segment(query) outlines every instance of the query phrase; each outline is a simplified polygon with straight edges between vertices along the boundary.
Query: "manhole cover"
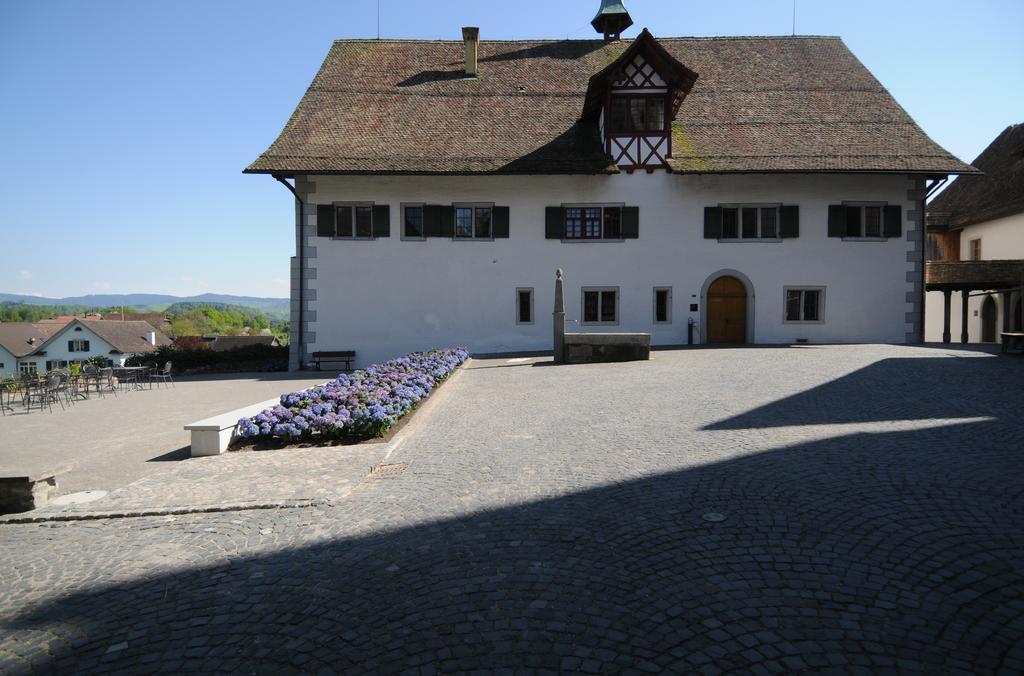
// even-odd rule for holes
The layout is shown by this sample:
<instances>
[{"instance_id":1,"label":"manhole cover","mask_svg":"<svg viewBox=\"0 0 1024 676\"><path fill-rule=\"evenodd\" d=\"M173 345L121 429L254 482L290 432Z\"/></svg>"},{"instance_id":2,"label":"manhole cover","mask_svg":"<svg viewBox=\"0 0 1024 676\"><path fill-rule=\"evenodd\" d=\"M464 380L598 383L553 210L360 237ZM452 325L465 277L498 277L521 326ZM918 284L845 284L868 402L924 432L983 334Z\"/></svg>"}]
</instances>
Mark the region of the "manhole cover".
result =
<instances>
[{"instance_id":1,"label":"manhole cover","mask_svg":"<svg viewBox=\"0 0 1024 676\"><path fill-rule=\"evenodd\" d=\"M57 497L49 502L50 505L66 505L86 503L97 500L107 495L107 491L99 490L92 490L73 493Z\"/></svg>"},{"instance_id":2,"label":"manhole cover","mask_svg":"<svg viewBox=\"0 0 1024 676\"><path fill-rule=\"evenodd\" d=\"M724 514L713 512L708 512L710 513L705 513L702 517L705 521L712 522L723 522L726 518Z\"/></svg>"},{"instance_id":3,"label":"manhole cover","mask_svg":"<svg viewBox=\"0 0 1024 676\"><path fill-rule=\"evenodd\" d=\"M378 479L397 477L403 474L408 467L408 463L395 463L393 464L379 464L371 468L369 478Z\"/></svg>"}]
</instances>

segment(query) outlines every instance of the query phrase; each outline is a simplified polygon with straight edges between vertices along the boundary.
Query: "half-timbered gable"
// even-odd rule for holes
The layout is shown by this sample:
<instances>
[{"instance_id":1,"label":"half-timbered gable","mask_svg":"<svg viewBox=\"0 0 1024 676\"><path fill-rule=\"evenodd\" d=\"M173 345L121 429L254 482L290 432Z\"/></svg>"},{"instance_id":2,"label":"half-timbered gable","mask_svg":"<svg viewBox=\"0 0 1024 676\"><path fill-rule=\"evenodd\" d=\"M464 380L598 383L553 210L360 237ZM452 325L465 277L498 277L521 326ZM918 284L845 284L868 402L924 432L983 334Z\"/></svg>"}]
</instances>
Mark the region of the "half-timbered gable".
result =
<instances>
[{"instance_id":1,"label":"half-timbered gable","mask_svg":"<svg viewBox=\"0 0 1024 676\"><path fill-rule=\"evenodd\" d=\"M645 28L637 39L608 67L590 79L583 120L597 116L601 140L606 152L617 166L626 170L667 168L672 152L672 119L699 76L670 55Z\"/></svg>"}]
</instances>

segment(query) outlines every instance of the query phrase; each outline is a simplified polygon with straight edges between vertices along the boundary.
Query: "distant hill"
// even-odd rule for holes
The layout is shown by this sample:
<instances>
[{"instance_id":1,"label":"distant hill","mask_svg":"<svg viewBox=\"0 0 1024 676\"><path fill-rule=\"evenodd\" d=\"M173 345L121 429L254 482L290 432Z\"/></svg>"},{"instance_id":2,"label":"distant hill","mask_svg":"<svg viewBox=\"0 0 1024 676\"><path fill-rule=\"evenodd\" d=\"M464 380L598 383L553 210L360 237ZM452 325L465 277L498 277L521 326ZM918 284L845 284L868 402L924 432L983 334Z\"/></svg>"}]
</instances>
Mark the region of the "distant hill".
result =
<instances>
[{"instance_id":1,"label":"distant hill","mask_svg":"<svg viewBox=\"0 0 1024 676\"><path fill-rule=\"evenodd\" d=\"M92 294L78 297L50 298L4 293L0 293L0 302L6 301L34 305L52 305L90 307L113 307L122 306L151 311L164 311L170 306L178 303L207 304L217 303L244 307L260 311L273 319L287 319L289 315L289 298L250 297L208 293L189 297L181 297L163 294Z\"/></svg>"}]
</instances>

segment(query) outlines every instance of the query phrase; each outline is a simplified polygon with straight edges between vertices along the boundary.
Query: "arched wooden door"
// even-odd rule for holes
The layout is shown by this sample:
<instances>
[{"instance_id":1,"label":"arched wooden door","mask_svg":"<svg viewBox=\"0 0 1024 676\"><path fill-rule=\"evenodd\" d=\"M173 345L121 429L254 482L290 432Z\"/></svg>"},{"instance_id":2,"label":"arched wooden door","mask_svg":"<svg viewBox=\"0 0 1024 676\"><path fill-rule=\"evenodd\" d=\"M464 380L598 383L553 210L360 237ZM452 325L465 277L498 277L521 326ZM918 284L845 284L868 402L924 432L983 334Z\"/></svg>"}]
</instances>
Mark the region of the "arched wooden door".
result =
<instances>
[{"instance_id":1,"label":"arched wooden door","mask_svg":"<svg viewBox=\"0 0 1024 676\"><path fill-rule=\"evenodd\" d=\"M996 342L997 308L995 300L990 296L986 296L981 306L982 341L987 343Z\"/></svg>"},{"instance_id":2,"label":"arched wooden door","mask_svg":"<svg viewBox=\"0 0 1024 676\"><path fill-rule=\"evenodd\" d=\"M747 334L747 294L745 286L738 278L725 276L714 281L708 289L707 300L707 343L745 343Z\"/></svg>"}]
</instances>

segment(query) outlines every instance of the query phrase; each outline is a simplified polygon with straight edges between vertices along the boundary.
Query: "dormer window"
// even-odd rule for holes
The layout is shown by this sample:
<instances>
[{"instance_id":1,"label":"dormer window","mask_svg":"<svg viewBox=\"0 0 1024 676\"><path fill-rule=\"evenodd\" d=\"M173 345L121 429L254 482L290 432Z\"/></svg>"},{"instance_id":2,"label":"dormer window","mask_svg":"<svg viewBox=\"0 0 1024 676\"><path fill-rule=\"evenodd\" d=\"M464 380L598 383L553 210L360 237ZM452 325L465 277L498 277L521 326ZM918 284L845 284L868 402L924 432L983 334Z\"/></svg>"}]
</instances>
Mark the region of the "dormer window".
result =
<instances>
[{"instance_id":1,"label":"dormer window","mask_svg":"<svg viewBox=\"0 0 1024 676\"><path fill-rule=\"evenodd\" d=\"M663 95L646 96L640 95L612 95L610 102L610 109L607 129L608 133L629 133L653 131L658 132L665 131L665 100Z\"/></svg>"}]
</instances>

